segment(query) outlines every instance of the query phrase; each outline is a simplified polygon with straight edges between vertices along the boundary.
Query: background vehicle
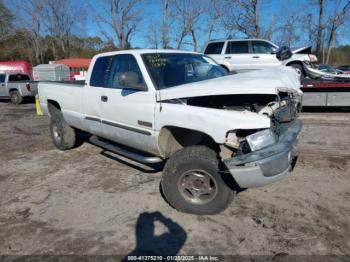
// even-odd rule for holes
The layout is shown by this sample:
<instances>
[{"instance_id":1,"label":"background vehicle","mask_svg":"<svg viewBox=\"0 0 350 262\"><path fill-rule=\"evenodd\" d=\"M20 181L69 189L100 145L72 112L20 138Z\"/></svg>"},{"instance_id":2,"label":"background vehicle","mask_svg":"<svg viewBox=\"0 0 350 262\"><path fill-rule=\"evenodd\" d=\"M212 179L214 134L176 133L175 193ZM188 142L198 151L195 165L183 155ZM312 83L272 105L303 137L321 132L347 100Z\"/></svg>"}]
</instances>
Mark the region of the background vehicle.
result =
<instances>
[{"instance_id":1,"label":"background vehicle","mask_svg":"<svg viewBox=\"0 0 350 262\"><path fill-rule=\"evenodd\" d=\"M0 97L5 98L10 98L12 103L17 104L22 103L25 97L34 97L37 93L37 82L30 81L30 77L25 74L0 74Z\"/></svg>"},{"instance_id":2,"label":"background vehicle","mask_svg":"<svg viewBox=\"0 0 350 262\"><path fill-rule=\"evenodd\" d=\"M316 79L306 79L302 82L303 98L303 106L316 107L350 107L350 79L321 78Z\"/></svg>"},{"instance_id":3,"label":"background vehicle","mask_svg":"<svg viewBox=\"0 0 350 262\"><path fill-rule=\"evenodd\" d=\"M322 72L333 74L343 74L343 71L335 68L329 65L325 64L318 64L314 65L314 68Z\"/></svg>"},{"instance_id":4,"label":"background vehicle","mask_svg":"<svg viewBox=\"0 0 350 262\"><path fill-rule=\"evenodd\" d=\"M350 65L341 65L343 66L338 66L336 69L343 71L343 73L348 74L350 74Z\"/></svg>"},{"instance_id":5,"label":"background vehicle","mask_svg":"<svg viewBox=\"0 0 350 262\"><path fill-rule=\"evenodd\" d=\"M311 47L305 47L293 51L293 56L286 60L282 61L278 60L275 55L279 47L273 43L269 41L261 39L247 39L237 40L230 39L226 40L216 40L208 42L203 53L211 57L219 64L229 71L237 71L235 72L263 69L274 67L282 65L291 66L297 69L298 73L304 76L303 63L309 64L317 61L316 56L310 54L311 50Z\"/></svg>"},{"instance_id":6,"label":"background vehicle","mask_svg":"<svg viewBox=\"0 0 350 262\"><path fill-rule=\"evenodd\" d=\"M94 135L89 141L105 149L144 163L156 163L166 161L162 178L161 187L165 197L172 206L181 211L198 214L211 214L220 212L231 202L234 190L239 186L243 188L266 185L287 176L295 162L297 137L303 125L296 118L301 105L301 95L299 77L294 69L282 67L272 70L261 70L242 74L230 75L211 59L198 53L170 50L145 50L139 49L105 53L94 57L89 68L85 85L49 82L39 83L39 95L42 111L51 117L50 131L53 142L58 149L66 150L75 146L77 130L82 130Z\"/></svg>"},{"instance_id":7,"label":"background vehicle","mask_svg":"<svg viewBox=\"0 0 350 262\"><path fill-rule=\"evenodd\" d=\"M31 78L29 79L33 79L32 73L32 69L30 65L25 61L18 60L20 61L1 61L0 64L0 73L16 74L17 73L28 75Z\"/></svg>"}]
</instances>

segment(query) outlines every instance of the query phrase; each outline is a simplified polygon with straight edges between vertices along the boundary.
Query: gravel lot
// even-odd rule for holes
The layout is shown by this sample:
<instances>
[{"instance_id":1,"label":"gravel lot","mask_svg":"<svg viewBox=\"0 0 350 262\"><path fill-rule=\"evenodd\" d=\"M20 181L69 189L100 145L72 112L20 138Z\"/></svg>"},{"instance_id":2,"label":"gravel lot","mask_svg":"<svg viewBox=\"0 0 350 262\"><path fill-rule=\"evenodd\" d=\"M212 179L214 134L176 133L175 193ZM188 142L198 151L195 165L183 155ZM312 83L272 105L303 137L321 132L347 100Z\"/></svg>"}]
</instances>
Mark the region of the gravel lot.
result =
<instances>
[{"instance_id":1,"label":"gravel lot","mask_svg":"<svg viewBox=\"0 0 350 262\"><path fill-rule=\"evenodd\" d=\"M350 255L350 112L310 112L302 114L304 127L300 140L300 156L294 173L286 179L265 187L245 190L237 194L230 207L223 213L213 216L196 216L179 213L168 206L159 193L159 183L161 172L106 152L88 143L70 151L60 152L53 147L48 131L48 118L36 116L34 104L30 103L18 106L0 100L0 254L126 254L139 252L177 254L237 254L241 255L312 254Z\"/></svg>"}]
</instances>

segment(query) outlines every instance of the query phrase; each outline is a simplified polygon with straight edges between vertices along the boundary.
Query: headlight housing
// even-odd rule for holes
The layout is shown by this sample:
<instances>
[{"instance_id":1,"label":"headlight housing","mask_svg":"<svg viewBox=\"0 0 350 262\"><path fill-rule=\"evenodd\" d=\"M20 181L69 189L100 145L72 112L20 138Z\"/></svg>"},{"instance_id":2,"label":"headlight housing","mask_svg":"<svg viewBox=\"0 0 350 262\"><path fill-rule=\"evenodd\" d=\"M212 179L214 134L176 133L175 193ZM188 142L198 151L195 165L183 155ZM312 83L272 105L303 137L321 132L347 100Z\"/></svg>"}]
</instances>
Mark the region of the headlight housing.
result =
<instances>
[{"instance_id":1,"label":"headlight housing","mask_svg":"<svg viewBox=\"0 0 350 262\"><path fill-rule=\"evenodd\" d=\"M250 147L251 151L256 151L269 146L275 143L276 143L276 137L274 133L271 129L267 129L260 131L250 135L246 137L246 139Z\"/></svg>"}]
</instances>

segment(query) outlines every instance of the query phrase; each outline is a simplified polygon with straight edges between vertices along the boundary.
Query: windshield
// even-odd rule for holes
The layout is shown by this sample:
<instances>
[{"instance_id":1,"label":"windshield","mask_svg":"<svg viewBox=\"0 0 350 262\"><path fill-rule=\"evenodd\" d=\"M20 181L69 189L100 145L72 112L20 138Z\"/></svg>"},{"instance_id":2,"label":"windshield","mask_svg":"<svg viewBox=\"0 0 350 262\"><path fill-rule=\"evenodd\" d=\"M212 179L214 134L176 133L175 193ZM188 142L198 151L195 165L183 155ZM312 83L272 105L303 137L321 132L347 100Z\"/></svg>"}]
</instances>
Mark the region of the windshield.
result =
<instances>
[{"instance_id":1,"label":"windshield","mask_svg":"<svg viewBox=\"0 0 350 262\"><path fill-rule=\"evenodd\" d=\"M151 53L147 54L143 54L142 57L148 71L157 89L163 89L184 84L196 82L228 75L225 69L218 65L210 58L199 54L181 53Z\"/></svg>"}]
</instances>

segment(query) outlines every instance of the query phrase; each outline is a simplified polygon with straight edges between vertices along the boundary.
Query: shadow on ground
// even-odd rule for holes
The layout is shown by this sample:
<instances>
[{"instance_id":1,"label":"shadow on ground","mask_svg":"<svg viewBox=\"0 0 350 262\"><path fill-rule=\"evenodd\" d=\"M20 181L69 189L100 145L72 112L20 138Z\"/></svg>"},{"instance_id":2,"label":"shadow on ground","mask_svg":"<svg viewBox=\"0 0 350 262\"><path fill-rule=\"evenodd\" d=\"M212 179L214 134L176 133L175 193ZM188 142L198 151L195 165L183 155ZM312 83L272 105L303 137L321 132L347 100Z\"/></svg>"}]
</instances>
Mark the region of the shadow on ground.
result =
<instances>
[{"instance_id":1,"label":"shadow on ground","mask_svg":"<svg viewBox=\"0 0 350 262\"><path fill-rule=\"evenodd\" d=\"M185 244L187 238L187 234L183 228L178 224L171 219L166 217L160 212L152 212L154 213L143 212L138 218L136 225L136 245L135 249L126 256L123 261L128 261L128 256L153 255L151 256L164 255L171 256L177 254ZM156 235L155 228L155 222L157 221L163 224L166 228L167 232L163 233L160 235Z\"/></svg>"}]
</instances>

